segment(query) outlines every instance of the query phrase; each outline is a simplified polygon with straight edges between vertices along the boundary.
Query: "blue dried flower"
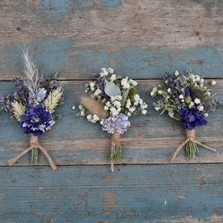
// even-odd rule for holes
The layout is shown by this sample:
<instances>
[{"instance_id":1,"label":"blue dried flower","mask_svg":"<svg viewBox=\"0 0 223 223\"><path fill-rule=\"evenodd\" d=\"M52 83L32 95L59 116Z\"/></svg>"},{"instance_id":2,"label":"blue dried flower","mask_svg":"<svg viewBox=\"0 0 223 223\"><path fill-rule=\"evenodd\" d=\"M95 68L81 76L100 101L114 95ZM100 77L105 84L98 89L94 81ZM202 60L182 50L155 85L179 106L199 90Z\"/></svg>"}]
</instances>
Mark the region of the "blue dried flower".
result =
<instances>
[{"instance_id":1,"label":"blue dried flower","mask_svg":"<svg viewBox=\"0 0 223 223\"><path fill-rule=\"evenodd\" d=\"M207 121L202 116L196 108L181 108L179 111L179 115L181 119L181 124L182 128L190 130L194 129L197 126L207 125Z\"/></svg>"},{"instance_id":2,"label":"blue dried flower","mask_svg":"<svg viewBox=\"0 0 223 223\"><path fill-rule=\"evenodd\" d=\"M112 116L106 119L102 119L100 123L103 127L103 131L104 130L111 134L117 133L122 134L126 131L127 131L127 127L131 126L130 125L130 122L128 120L128 116L127 116L122 113L119 114L115 116Z\"/></svg>"},{"instance_id":3,"label":"blue dried flower","mask_svg":"<svg viewBox=\"0 0 223 223\"><path fill-rule=\"evenodd\" d=\"M33 134L34 136L38 136L42 134L47 130L48 130L53 126L54 122L51 118L51 115L42 104L40 104L35 107L29 107L25 109L24 115L21 116L21 127L22 127L24 132L28 134Z\"/></svg>"},{"instance_id":4,"label":"blue dried flower","mask_svg":"<svg viewBox=\"0 0 223 223\"><path fill-rule=\"evenodd\" d=\"M32 88L29 92L29 105L37 105L42 102L46 95L46 91L47 92L44 88L39 88L41 89L32 90Z\"/></svg>"}]
</instances>

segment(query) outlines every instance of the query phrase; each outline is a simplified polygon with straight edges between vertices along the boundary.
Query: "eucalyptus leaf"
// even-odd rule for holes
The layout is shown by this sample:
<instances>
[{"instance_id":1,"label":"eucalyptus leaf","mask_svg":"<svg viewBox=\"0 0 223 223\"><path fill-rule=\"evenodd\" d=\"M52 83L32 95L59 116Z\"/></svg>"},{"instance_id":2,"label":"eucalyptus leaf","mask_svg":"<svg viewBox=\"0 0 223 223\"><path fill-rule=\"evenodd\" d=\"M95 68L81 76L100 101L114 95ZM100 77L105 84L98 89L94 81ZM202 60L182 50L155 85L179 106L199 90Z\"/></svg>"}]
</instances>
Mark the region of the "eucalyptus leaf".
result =
<instances>
[{"instance_id":1,"label":"eucalyptus leaf","mask_svg":"<svg viewBox=\"0 0 223 223\"><path fill-rule=\"evenodd\" d=\"M126 102L129 92L130 89L128 89L123 93L122 97L122 100L121 105L124 106Z\"/></svg>"},{"instance_id":2,"label":"eucalyptus leaf","mask_svg":"<svg viewBox=\"0 0 223 223\"><path fill-rule=\"evenodd\" d=\"M106 95L111 96L109 97L113 96L117 96L122 94L121 93L120 89L117 85L116 86L114 82L108 82L106 79L105 82L105 91Z\"/></svg>"}]
</instances>

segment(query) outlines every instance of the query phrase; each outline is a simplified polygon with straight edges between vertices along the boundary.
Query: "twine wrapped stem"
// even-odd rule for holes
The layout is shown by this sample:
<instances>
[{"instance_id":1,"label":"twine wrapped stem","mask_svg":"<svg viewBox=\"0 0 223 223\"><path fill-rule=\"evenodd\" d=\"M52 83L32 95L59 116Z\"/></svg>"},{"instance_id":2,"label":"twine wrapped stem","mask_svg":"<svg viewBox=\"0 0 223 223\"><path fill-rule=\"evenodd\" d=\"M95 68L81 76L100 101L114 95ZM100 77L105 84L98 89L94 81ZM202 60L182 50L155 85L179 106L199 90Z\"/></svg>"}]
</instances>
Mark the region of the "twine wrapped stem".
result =
<instances>
[{"instance_id":1,"label":"twine wrapped stem","mask_svg":"<svg viewBox=\"0 0 223 223\"><path fill-rule=\"evenodd\" d=\"M114 172L114 161L121 159L121 151L122 149L120 143L120 134L118 133L114 133L113 135L112 133L111 142L111 158L110 156L111 161L110 163L111 167L111 171Z\"/></svg>"},{"instance_id":2,"label":"twine wrapped stem","mask_svg":"<svg viewBox=\"0 0 223 223\"><path fill-rule=\"evenodd\" d=\"M44 148L39 144L38 137L31 134L30 137L30 147L25 150L18 155L14 158L9 160L8 161L9 166L12 166L17 160L30 151L34 149L36 150L37 149L41 150L47 159L50 165L53 170L56 170L57 168L52 159L48 153L45 148Z\"/></svg>"},{"instance_id":3,"label":"twine wrapped stem","mask_svg":"<svg viewBox=\"0 0 223 223\"><path fill-rule=\"evenodd\" d=\"M196 140L195 139L196 135L195 134L195 130L193 129L191 130L185 130L186 138L186 140L177 148L172 156L171 161L174 161L176 157L183 147L189 143L189 142L194 143L198 145L202 146L202 147L214 152L216 152L216 149L210 147L203 144Z\"/></svg>"}]
</instances>

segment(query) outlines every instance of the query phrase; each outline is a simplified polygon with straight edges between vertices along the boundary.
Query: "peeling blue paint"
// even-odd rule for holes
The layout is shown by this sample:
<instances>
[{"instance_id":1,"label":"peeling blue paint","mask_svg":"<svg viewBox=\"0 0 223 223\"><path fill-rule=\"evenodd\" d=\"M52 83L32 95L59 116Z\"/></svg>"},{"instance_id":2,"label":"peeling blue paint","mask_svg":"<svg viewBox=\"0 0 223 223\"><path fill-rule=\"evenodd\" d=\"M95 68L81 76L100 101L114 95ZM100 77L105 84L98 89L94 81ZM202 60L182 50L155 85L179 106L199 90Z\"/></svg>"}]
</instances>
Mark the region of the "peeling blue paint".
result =
<instances>
[{"instance_id":1,"label":"peeling blue paint","mask_svg":"<svg viewBox=\"0 0 223 223\"><path fill-rule=\"evenodd\" d=\"M89 0L82 0L80 1L75 1L71 4L73 4L73 8L78 11L82 11L83 9L83 11L89 8Z\"/></svg>"},{"instance_id":2,"label":"peeling blue paint","mask_svg":"<svg viewBox=\"0 0 223 223\"><path fill-rule=\"evenodd\" d=\"M112 7L116 7L116 6L120 5L121 1L119 0L101 0L102 6Z\"/></svg>"},{"instance_id":3,"label":"peeling blue paint","mask_svg":"<svg viewBox=\"0 0 223 223\"><path fill-rule=\"evenodd\" d=\"M28 43L26 46L32 56L35 63L39 69L43 71L47 75L52 74L55 72L59 72L64 69L67 65L68 59L68 52L70 48L73 43L74 42L66 39L59 40L39 40ZM5 46L1 48L0 61L1 66L1 70L3 70L7 73L11 73L12 77L21 74L24 69L23 63L22 52L23 45L11 44Z\"/></svg>"},{"instance_id":4,"label":"peeling blue paint","mask_svg":"<svg viewBox=\"0 0 223 223\"><path fill-rule=\"evenodd\" d=\"M205 77L222 77L223 63L222 65L223 57L223 50L220 49L223 48L219 46L217 47L212 47L196 48L181 50L176 50L164 48L158 49L149 49L127 48L121 50L117 52L112 52L100 50L100 51L94 49L85 51L84 50L74 59L79 62L78 66L88 74L93 72L91 70L98 71L102 67L106 67L111 66L120 72L127 75L127 74L132 77L146 78L150 78L161 77L166 70L171 72L175 70L184 71L188 68L191 68L194 73L200 74ZM110 61L116 61L115 65Z\"/></svg>"},{"instance_id":5,"label":"peeling blue paint","mask_svg":"<svg viewBox=\"0 0 223 223\"><path fill-rule=\"evenodd\" d=\"M42 0L42 5L44 10L51 15L56 16L58 16L64 13L66 13L69 7L69 0Z\"/></svg>"},{"instance_id":6,"label":"peeling blue paint","mask_svg":"<svg viewBox=\"0 0 223 223\"><path fill-rule=\"evenodd\" d=\"M136 78L161 78L166 70L172 72L175 70L184 71L188 68L191 68L193 72L209 78L222 77L223 63L223 45L219 44L211 47L185 49L153 48L155 49L125 48L116 51L112 51L101 47L89 47L87 48L81 47L72 40L64 39L51 40L47 39L30 42L28 46L33 54L35 61L40 68L48 74L57 71L63 74L63 78L89 78L94 73L98 72L101 67L106 67L111 66L120 74ZM5 44L1 49L0 60L2 77L6 74L13 73L15 76L23 70L23 66L20 46L11 44Z\"/></svg>"}]
</instances>

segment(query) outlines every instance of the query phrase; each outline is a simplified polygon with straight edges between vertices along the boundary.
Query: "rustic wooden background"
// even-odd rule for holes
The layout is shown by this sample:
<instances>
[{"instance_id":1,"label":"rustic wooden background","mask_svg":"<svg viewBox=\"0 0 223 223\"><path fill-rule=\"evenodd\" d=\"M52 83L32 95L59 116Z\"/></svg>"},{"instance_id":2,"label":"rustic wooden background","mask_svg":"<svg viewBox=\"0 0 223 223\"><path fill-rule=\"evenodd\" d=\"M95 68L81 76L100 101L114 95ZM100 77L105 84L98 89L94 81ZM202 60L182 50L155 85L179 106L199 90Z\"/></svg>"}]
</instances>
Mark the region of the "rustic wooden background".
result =
<instances>
[{"instance_id":1,"label":"rustic wooden background","mask_svg":"<svg viewBox=\"0 0 223 223\"><path fill-rule=\"evenodd\" d=\"M159 81L165 71L183 71L188 68L208 79L217 79L218 94L223 95L223 8L223 0L199 0L89 0L0 0L0 95L4 95L13 91L12 78L23 73L23 65L21 55L21 47L26 44L34 58L35 62L47 75L58 72L65 91L65 104L58 109L63 116L53 129L41 138L42 144L46 147L58 166L57 170L53 173L42 154L38 166L30 166L28 154L13 167L7 167L7 160L15 156L27 147L28 137L22 131L17 123L9 119L9 114L1 114L0 122L0 223L12 223L42 222L49 223L163 223L172 223L223 222L223 130L222 126L223 120L222 110L208 116L209 125L197 129L197 139L219 150L216 154L200 148L200 156L192 160L185 160L183 150L174 163L169 162L171 155L184 138L184 134L178 124L164 115L160 116L154 111L149 93L153 85ZM84 94L84 85L100 68L112 66L119 75L126 75L139 80L141 93L149 104L148 115L131 118L132 126L122 139L123 149L123 160L116 167L116 173L110 173L108 162L110 136L101 131L101 127L80 119L71 108L73 104L78 105L80 95Z\"/></svg>"}]
</instances>

